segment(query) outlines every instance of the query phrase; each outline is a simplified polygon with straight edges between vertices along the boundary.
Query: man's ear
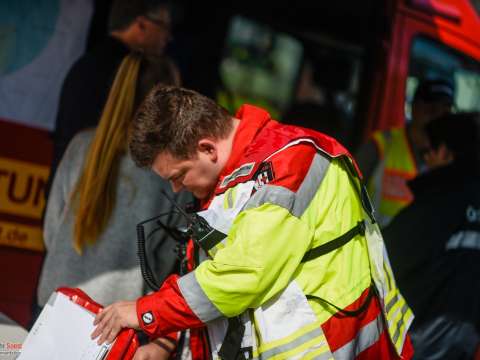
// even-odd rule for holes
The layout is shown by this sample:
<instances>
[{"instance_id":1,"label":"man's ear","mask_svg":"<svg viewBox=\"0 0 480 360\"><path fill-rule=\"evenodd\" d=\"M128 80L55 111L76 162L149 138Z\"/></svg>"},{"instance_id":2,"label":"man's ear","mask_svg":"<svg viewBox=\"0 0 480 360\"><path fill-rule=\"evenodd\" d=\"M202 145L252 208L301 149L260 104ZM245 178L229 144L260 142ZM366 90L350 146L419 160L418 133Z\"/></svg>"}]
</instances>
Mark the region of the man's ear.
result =
<instances>
[{"instance_id":1,"label":"man's ear","mask_svg":"<svg viewBox=\"0 0 480 360\"><path fill-rule=\"evenodd\" d=\"M218 158L218 147L217 143L213 140L206 138L199 140L197 146L197 151L211 159L214 162L216 162Z\"/></svg>"}]
</instances>

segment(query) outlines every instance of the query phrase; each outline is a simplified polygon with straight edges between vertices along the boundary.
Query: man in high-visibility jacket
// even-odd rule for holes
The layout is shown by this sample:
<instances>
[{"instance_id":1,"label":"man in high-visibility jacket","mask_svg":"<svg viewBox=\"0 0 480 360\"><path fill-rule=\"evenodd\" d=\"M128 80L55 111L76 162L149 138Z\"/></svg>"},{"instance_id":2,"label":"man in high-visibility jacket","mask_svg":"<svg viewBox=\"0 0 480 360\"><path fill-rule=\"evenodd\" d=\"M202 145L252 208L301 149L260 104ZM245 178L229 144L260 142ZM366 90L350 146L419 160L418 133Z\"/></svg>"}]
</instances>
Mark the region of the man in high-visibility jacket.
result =
<instances>
[{"instance_id":1,"label":"man in high-visibility jacket","mask_svg":"<svg viewBox=\"0 0 480 360\"><path fill-rule=\"evenodd\" d=\"M363 173L376 211L376 219L382 227L386 226L399 211L412 202L414 196L407 185L407 181L412 179L424 171L423 152L429 149L428 139L424 130L425 125L437 117L451 110L454 99L454 91L452 85L447 81L439 79L422 81L416 89L412 104L412 120L408 125L384 131L376 131L372 136L371 140L362 147L355 156Z\"/></svg>"},{"instance_id":2,"label":"man in high-visibility jacket","mask_svg":"<svg viewBox=\"0 0 480 360\"><path fill-rule=\"evenodd\" d=\"M234 118L212 101L196 92L180 88L155 88L143 104L132 125L130 148L133 157L139 166L148 167L171 182L174 192L186 188L202 201L203 212L198 213L214 228L227 236L195 243L189 250L197 265L187 276L171 276L157 292L132 302L119 302L108 307L94 320L97 327L91 337L111 342L122 327L140 328L150 336L162 336L189 328L193 359L209 358L234 359L371 359L409 359L413 353L407 333L414 316L396 287L378 227L374 221L355 163L346 149L333 139L323 134L297 127L282 125L271 119L267 111L244 104ZM200 340L209 338L208 352ZM206 336L198 333L206 326Z\"/></svg>"}]
</instances>

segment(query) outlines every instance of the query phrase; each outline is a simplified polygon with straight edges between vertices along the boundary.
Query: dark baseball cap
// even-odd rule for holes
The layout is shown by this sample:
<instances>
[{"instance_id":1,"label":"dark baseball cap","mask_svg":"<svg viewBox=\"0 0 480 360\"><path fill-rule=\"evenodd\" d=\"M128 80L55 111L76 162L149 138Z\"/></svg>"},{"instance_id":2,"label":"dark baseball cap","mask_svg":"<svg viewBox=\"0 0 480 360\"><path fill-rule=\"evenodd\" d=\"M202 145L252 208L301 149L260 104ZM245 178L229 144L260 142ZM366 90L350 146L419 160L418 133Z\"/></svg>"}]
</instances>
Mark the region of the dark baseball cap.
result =
<instances>
[{"instance_id":1,"label":"dark baseball cap","mask_svg":"<svg viewBox=\"0 0 480 360\"><path fill-rule=\"evenodd\" d=\"M414 101L419 100L426 102L445 102L450 104L454 104L454 88L452 83L448 81L441 79L436 79L432 80L423 80L418 86L415 92Z\"/></svg>"}]
</instances>

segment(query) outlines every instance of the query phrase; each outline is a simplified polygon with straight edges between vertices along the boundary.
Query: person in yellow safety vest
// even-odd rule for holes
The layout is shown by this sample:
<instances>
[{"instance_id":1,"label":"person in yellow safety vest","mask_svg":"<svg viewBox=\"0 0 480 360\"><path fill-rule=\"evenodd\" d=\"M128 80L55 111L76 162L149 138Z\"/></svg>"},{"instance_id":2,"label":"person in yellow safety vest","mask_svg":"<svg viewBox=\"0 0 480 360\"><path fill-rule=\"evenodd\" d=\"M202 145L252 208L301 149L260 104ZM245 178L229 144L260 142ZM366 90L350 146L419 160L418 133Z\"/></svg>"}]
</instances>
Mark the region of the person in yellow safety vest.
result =
<instances>
[{"instance_id":1,"label":"person in yellow safety vest","mask_svg":"<svg viewBox=\"0 0 480 360\"><path fill-rule=\"evenodd\" d=\"M157 87L146 99L133 122L130 137L130 151L138 166L150 168L162 177L170 181L174 191L186 188L202 201L202 210L197 216L212 227L201 236L194 235L188 252L195 268L186 275L169 277L157 292L132 302L118 302L104 309L95 321L96 328L92 335L100 343L113 340L122 327L141 329L151 337L189 329L192 359L411 359L413 352L407 332L413 319L412 313L396 286L378 226L375 222L356 163L346 149L331 137L308 129L280 124L264 110L250 105L243 105L234 117L211 100L191 90L172 87ZM209 339L209 354L202 352L205 346L198 346L200 339ZM207 336L198 335L206 326Z\"/></svg>"},{"instance_id":2,"label":"person in yellow safety vest","mask_svg":"<svg viewBox=\"0 0 480 360\"><path fill-rule=\"evenodd\" d=\"M355 157L364 176L376 213L376 217L381 227L385 227L398 212L412 202L414 196L407 185L407 181L412 179L424 171L423 152L429 149L428 139L425 134L424 129L425 125L433 119L450 111L454 102L454 89L450 82L439 79L421 81L416 90L412 104L412 118L410 123L406 126L383 131L377 131L372 135L371 140L360 148Z\"/></svg>"}]
</instances>

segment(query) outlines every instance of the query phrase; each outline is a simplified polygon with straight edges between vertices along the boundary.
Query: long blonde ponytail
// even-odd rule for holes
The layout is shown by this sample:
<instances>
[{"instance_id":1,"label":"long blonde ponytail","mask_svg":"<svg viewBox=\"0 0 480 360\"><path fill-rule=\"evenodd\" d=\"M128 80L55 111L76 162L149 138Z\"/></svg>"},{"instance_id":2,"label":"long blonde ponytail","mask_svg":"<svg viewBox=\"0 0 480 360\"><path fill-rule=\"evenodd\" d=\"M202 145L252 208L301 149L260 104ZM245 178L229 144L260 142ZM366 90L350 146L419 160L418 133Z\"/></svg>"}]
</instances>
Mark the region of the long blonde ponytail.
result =
<instances>
[{"instance_id":1,"label":"long blonde ponytail","mask_svg":"<svg viewBox=\"0 0 480 360\"><path fill-rule=\"evenodd\" d=\"M89 149L81 176L72 194L72 202L76 213L74 227L74 248L80 255L86 244L94 244L107 225L115 205L116 189L119 167L120 156L125 153L126 149L128 127L133 115L137 80L140 66L140 57L131 53L123 60L117 72L94 137Z\"/></svg>"}]
</instances>

